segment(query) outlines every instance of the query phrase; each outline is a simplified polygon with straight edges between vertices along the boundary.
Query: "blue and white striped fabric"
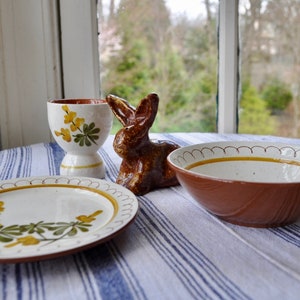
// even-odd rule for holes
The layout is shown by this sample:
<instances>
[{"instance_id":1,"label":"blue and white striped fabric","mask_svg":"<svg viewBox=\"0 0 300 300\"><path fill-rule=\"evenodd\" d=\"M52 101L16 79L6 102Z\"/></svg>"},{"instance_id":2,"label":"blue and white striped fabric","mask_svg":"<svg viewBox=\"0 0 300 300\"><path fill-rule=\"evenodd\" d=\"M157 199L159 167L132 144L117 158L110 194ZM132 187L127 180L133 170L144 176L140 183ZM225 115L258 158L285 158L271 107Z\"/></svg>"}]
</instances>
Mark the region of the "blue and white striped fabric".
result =
<instances>
[{"instance_id":1,"label":"blue and white striped fabric","mask_svg":"<svg viewBox=\"0 0 300 300\"><path fill-rule=\"evenodd\" d=\"M26 300L45 299L159 299L300 299L300 222L289 226L272 229L259 229L236 226L221 221L204 210L179 186L155 191L138 198L140 203L140 210L135 222L125 231L109 242L80 253L50 260L28 263L0 265L0 298L4 300L22 299ZM30 146L0 151L0 180L18 177L58 174L60 161L65 154L56 144L37 144ZM172 140L182 145L225 140L258 140L287 142L300 145L300 140L246 135L225 135L202 133L174 133L172 134L153 134L152 138ZM100 152L107 166L106 180L114 181L117 175L120 162L112 147L113 136L110 136Z\"/></svg>"}]
</instances>

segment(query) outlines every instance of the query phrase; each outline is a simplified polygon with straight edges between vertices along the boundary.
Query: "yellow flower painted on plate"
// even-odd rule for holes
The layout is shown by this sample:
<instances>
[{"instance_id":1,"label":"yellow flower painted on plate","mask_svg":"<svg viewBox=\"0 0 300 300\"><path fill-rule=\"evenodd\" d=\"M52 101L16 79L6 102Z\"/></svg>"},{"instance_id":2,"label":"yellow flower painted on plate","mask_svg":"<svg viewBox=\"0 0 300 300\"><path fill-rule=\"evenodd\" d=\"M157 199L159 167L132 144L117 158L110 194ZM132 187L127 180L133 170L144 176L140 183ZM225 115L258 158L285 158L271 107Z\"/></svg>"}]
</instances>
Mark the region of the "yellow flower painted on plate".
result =
<instances>
[{"instance_id":1,"label":"yellow flower painted on plate","mask_svg":"<svg viewBox=\"0 0 300 300\"><path fill-rule=\"evenodd\" d=\"M85 120L84 118L76 118L70 126L71 131L73 132L77 130L80 130L80 126L84 124Z\"/></svg>"},{"instance_id":2,"label":"yellow flower painted on plate","mask_svg":"<svg viewBox=\"0 0 300 300\"><path fill-rule=\"evenodd\" d=\"M34 237L30 235L23 237L17 239L16 242L7 245L4 247L8 248L16 246L20 244L24 246L28 246L35 245L39 244L40 241Z\"/></svg>"},{"instance_id":3,"label":"yellow flower painted on plate","mask_svg":"<svg viewBox=\"0 0 300 300\"><path fill-rule=\"evenodd\" d=\"M96 219L95 217L102 213L104 211L102 210L98 210L96 211L92 214L87 216L88 215L81 215L76 217L76 219L82 222L86 223L90 223Z\"/></svg>"},{"instance_id":4,"label":"yellow flower painted on plate","mask_svg":"<svg viewBox=\"0 0 300 300\"><path fill-rule=\"evenodd\" d=\"M2 201L0 201L0 212L3 212L5 208L4 207L4 202Z\"/></svg>"}]
</instances>

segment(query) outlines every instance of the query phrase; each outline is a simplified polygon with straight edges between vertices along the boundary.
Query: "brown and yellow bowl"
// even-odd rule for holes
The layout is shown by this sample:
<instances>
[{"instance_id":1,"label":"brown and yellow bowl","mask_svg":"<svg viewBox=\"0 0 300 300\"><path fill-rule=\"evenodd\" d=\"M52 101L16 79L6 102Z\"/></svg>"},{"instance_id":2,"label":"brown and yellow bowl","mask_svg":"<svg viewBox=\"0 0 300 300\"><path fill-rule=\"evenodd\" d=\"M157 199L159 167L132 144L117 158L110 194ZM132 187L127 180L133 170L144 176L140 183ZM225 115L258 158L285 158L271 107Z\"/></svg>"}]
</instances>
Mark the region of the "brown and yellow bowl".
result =
<instances>
[{"instance_id":1,"label":"brown and yellow bowl","mask_svg":"<svg viewBox=\"0 0 300 300\"><path fill-rule=\"evenodd\" d=\"M300 217L300 146L296 146L285 144L262 142L222 142L198 144L180 148L172 152L168 157L168 163L175 172L179 182L206 210L226 221L239 225L255 227L273 227L286 225L297 221Z\"/></svg>"}]
</instances>

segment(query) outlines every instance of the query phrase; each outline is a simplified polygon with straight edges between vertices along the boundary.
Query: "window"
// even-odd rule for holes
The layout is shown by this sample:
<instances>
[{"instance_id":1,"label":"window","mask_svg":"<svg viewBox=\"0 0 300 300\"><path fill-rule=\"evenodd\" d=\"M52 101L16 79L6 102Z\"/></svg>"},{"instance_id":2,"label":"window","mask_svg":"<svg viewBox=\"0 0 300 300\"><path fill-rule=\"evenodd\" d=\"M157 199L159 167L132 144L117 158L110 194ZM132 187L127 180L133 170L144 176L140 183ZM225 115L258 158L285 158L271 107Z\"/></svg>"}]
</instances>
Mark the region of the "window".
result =
<instances>
[{"instance_id":1,"label":"window","mask_svg":"<svg viewBox=\"0 0 300 300\"><path fill-rule=\"evenodd\" d=\"M0 120L1 146L5 148L49 141L51 137L47 120L46 101L50 98L73 97L99 97L99 77L97 42L96 2L92 0L62 0L58 1L46 0L17 0L15 1L0 1Z\"/></svg>"},{"instance_id":2,"label":"window","mask_svg":"<svg viewBox=\"0 0 300 300\"><path fill-rule=\"evenodd\" d=\"M206 1L206 5L200 1L190 0L183 3L182 1L146 0L141 1L129 0L112 1L108 0L98 0L100 58L101 62L101 87L104 95L111 93L126 99L134 105L151 92L156 92L160 98L159 111L151 131L201 131L216 132L216 105L218 56L217 29L218 5L217 1Z\"/></svg>"},{"instance_id":3,"label":"window","mask_svg":"<svg viewBox=\"0 0 300 300\"><path fill-rule=\"evenodd\" d=\"M259 134L268 134L298 137L300 124L299 119L299 42L299 0L235 0L181 1L181 11L177 9L177 1L147 0L137 3L133 0L123 0L117 1L101 0L98 7L101 22L100 39L100 51L103 60L102 71L102 89L104 93L113 93L125 98L134 104L153 89L160 95L161 101L155 131L204 131L233 132ZM189 4L193 9L193 13L188 13ZM218 121L216 127L216 109Z\"/></svg>"},{"instance_id":4,"label":"window","mask_svg":"<svg viewBox=\"0 0 300 300\"><path fill-rule=\"evenodd\" d=\"M240 104L240 123L239 132L244 133L267 134L294 137L299 137L300 131L299 113L300 105L299 93L300 47L299 43L300 33L300 2L296 0L240 0L239 10L240 14L241 60L241 84L242 94Z\"/></svg>"},{"instance_id":5,"label":"window","mask_svg":"<svg viewBox=\"0 0 300 300\"><path fill-rule=\"evenodd\" d=\"M104 21L100 28L100 47L103 64L101 69L102 95L113 92L135 104L149 92L156 91L161 99L159 111L154 130L165 131L169 130L235 132L246 133L269 134L298 137L300 124L299 117L299 27L299 0L188 0L184 1L170 0L145 0L141 1L121 0L97 0L104 10L98 10L99 18ZM96 0L67 0L19 1L0 1L0 106L0 128L1 144L4 148L50 140L50 135L48 127L45 106L46 99L56 97L98 97L100 90L97 47ZM127 22L132 31L124 27L124 36L109 15L117 11L121 2L133 6L128 12L137 19L131 24L124 11L118 17L118 22ZM188 10L185 14L173 13L177 2L187 6L189 1L198 4L198 9L193 8L194 16L190 18ZM122 84L120 72L135 64L135 77L131 72ZM143 27L144 36L151 40L147 42L136 34L142 25L152 25ZM143 11L144 4L155 3L156 10L147 9ZM124 44L124 39L133 38L134 43ZM120 73L113 74L111 66ZM140 15L133 14L140 8Z\"/></svg>"}]
</instances>

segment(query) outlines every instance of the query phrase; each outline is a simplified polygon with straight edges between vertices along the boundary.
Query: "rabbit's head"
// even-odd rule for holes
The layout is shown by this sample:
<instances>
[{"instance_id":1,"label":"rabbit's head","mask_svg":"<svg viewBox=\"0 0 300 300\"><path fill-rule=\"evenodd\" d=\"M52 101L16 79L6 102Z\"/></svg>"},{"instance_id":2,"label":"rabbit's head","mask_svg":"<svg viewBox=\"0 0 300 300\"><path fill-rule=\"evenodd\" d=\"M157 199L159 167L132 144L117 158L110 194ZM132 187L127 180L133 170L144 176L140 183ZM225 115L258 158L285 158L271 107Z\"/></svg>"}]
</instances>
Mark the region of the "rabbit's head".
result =
<instances>
[{"instance_id":1,"label":"rabbit's head","mask_svg":"<svg viewBox=\"0 0 300 300\"><path fill-rule=\"evenodd\" d=\"M122 157L132 156L136 155L144 144L145 143L149 142L149 138L148 133L155 119L158 109L159 99L158 94L152 93L140 101L139 105L135 108L128 103L128 101L113 95L108 95L106 99L114 114L123 126L116 135L114 142L114 150Z\"/></svg>"}]
</instances>

